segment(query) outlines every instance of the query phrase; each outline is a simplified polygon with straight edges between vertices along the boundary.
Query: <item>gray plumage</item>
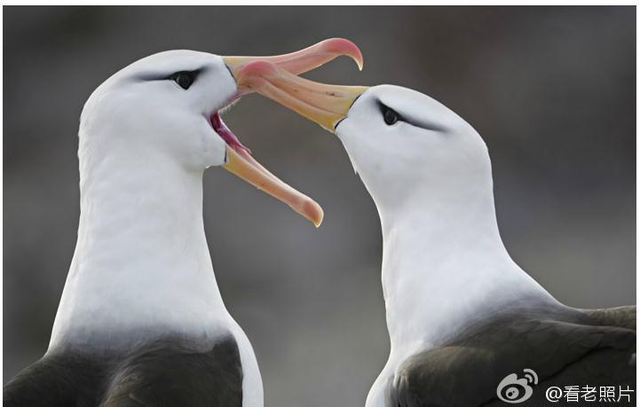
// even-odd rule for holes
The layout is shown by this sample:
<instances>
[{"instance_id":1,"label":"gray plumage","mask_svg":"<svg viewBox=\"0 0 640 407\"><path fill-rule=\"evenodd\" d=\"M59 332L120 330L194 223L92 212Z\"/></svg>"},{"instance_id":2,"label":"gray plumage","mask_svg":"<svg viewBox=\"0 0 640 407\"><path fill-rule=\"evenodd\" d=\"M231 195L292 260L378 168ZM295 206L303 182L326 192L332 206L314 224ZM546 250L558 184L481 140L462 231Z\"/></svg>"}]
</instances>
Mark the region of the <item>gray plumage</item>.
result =
<instances>
[{"instance_id":1,"label":"gray plumage","mask_svg":"<svg viewBox=\"0 0 640 407\"><path fill-rule=\"evenodd\" d=\"M498 399L496 391L502 379L513 372L521 372L525 368L533 369L540 379L526 405L549 405L544 392L550 386L604 386L611 385L635 388L635 306L598 310L577 310L569 308L552 308L538 307L507 310L487 320L465 329L450 342L431 350L413 356L402 364L390 388L389 397L391 407L453 407L504 406L508 404ZM636 405L622 401L619 405Z\"/></svg>"},{"instance_id":2,"label":"gray plumage","mask_svg":"<svg viewBox=\"0 0 640 407\"><path fill-rule=\"evenodd\" d=\"M171 406L192 407L242 407L242 383L243 375L238 347L234 338L228 335L206 351L194 351L193 343L172 337L144 344L130 352L117 354L90 354L67 350L50 353L21 372L4 387L4 407L97 407L167 407Z\"/></svg>"}]
</instances>

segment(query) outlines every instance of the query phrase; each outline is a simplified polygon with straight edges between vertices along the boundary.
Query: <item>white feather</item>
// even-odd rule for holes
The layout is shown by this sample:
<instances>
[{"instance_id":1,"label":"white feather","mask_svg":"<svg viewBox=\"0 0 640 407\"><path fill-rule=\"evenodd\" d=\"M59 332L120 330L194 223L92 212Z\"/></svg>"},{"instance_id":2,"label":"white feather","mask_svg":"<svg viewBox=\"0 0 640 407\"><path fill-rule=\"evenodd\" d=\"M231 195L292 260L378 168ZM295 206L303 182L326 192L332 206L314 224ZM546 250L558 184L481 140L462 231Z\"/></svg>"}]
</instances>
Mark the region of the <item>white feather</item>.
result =
<instances>
[{"instance_id":1,"label":"white feather","mask_svg":"<svg viewBox=\"0 0 640 407\"><path fill-rule=\"evenodd\" d=\"M49 352L67 346L88 350L125 350L138 343L169 334L176 334L199 340L205 349L227 334L233 335L238 343L243 369L243 406L261 407L263 403L262 383L255 355L247 337L225 308L216 281L206 240L202 215L202 177L206 167L224 163L225 144L208 124L208 115L224 107L236 94L235 83L219 56L189 51L174 51L151 56L131 65L111 77L94 92L85 106L81 119L79 138L81 209L77 244L53 328ZM164 77L176 71L202 69L202 73L187 92ZM150 76L158 79L144 80Z\"/></svg>"},{"instance_id":2,"label":"white feather","mask_svg":"<svg viewBox=\"0 0 640 407\"><path fill-rule=\"evenodd\" d=\"M366 407L384 407L390 381L403 361L412 355L441 345L463 328L519 299L533 297L556 304L556 300L512 261L500 238L495 212L490 160L486 146L476 131L457 115L432 98L406 88L384 85L368 89L354 104L336 131L376 204L382 222L383 242L382 281L391 346L388 362L370 390ZM388 126L382 118L380 102L396 111L406 120Z\"/></svg>"}]
</instances>

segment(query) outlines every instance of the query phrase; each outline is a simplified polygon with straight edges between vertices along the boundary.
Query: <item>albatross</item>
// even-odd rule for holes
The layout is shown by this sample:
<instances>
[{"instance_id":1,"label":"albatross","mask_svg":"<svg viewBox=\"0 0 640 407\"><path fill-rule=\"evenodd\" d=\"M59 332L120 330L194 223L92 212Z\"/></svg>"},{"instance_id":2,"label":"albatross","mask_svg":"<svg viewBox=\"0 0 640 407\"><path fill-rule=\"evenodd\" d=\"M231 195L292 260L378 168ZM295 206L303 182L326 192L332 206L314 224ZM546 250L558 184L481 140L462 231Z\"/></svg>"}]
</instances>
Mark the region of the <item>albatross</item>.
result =
<instances>
[{"instance_id":1,"label":"albatross","mask_svg":"<svg viewBox=\"0 0 640 407\"><path fill-rule=\"evenodd\" d=\"M4 388L4 406L90 407L145 406L262 407L263 388L256 358L248 338L225 307L216 282L204 232L202 179L205 168L221 166L285 203L318 226L322 220L322 210L314 201L281 181L254 160L248 150L226 126L219 113L249 91L237 83L235 76L250 62L267 61L296 75L311 70L341 55L349 56L362 66L362 56L355 44L343 39L329 39L298 52L272 57L227 57L187 50L167 51L141 59L111 76L92 93L83 109L79 126L80 215L77 243L45 356L15 376Z\"/></svg>"},{"instance_id":2,"label":"albatross","mask_svg":"<svg viewBox=\"0 0 640 407\"><path fill-rule=\"evenodd\" d=\"M500 236L494 203L491 161L486 144L473 127L437 100L413 90L396 86L352 87L321 84L297 77L266 61L257 61L246 67L239 81L317 123L338 136L378 209L383 237L382 281L390 346L388 361L372 386L366 400L366 407L459 407L494 406L525 402L530 406L573 401L564 395L591 387L596 402L617 401L619 405L635 405L635 306L606 309L578 309L562 304L516 264L509 255ZM296 99L283 97L282 88L296 91ZM603 399L602 388L614 390ZM548 399L547 389L555 390Z\"/></svg>"}]
</instances>

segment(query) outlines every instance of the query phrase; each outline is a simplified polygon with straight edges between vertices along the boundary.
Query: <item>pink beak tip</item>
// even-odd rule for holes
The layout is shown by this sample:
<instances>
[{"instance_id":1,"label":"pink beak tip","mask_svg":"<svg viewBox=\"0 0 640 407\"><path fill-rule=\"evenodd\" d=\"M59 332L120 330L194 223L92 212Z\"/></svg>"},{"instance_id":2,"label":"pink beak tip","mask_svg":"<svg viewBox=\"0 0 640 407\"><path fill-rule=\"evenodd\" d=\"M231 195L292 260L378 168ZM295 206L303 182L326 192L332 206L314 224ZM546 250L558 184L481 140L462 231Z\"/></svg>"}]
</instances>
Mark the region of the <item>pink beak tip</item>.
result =
<instances>
[{"instance_id":1,"label":"pink beak tip","mask_svg":"<svg viewBox=\"0 0 640 407\"><path fill-rule=\"evenodd\" d=\"M353 59L356 63L360 71L363 69L364 62L363 55L361 51L357 45L351 41L343 38L331 38L333 39L328 39L322 42L322 47L328 52L348 56Z\"/></svg>"}]
</instances>

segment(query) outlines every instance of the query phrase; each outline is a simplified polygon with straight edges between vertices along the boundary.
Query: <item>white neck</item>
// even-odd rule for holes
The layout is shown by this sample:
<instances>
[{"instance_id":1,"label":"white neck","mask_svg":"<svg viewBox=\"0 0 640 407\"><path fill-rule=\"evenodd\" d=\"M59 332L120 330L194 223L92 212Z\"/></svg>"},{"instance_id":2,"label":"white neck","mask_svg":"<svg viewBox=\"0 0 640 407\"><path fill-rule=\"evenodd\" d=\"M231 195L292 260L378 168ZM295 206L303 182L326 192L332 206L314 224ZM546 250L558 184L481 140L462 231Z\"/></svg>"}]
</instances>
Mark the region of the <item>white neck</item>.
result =
<instances>
[{"instance_id":1,"label":"white neck","mask_svg":"<svg viewBox=\"0 0 640 407\"><path fill-rule=\"evenodd\" d=\"M163 334L189 336L201 339L215 336L232 321L225 308L216 283L206 241L202 216L202 172L190 172L163 156L125 143L108 145L109 154L90 154L97 149L81 141L80 158L81 184L81 211L76 248L53 328L50 349L66 345L81 347L126 347L132 342L144 340Z\"/></svg>"},{"instance_id":2,"label":"white neck","mask_svg":"<svg viewBox=\"0 0 640 407\"><path fill-rule=\"evenodd\" d=\"M455 190L450 188L438 188L440 193L431 192L429 188L419 191L401 204L390 194L388 202L372 193L382 221L383 247L382 281L391 347L388 361L369 392L366 407L382 407L386 405L387 390L399 366L410 356L442 345L463 329L494 314L520 306L547 304L554 306L562 306L515 263L508 254L500 237L496 219L490 174L479 174L472 187Z\"/></svg>"},{"instance_id":3,"label":"white neck","mask_svg":"<svg viewBox=\"0 0 640 407\"><path fill-rule=\"evenodd\" d=\"M502 310L509 304L522 304L531 299L555 303L551 296L512 261L501 240L496 219L490 174L480 174L470 188L443 188L435 193L428 188L418 191L399 208L398 202L376 200L382 223L383 239L383 255L382 278L392 357L395 352L410 352L417 349L425 350L443 343L459 330L488 315Z\"/></svg>"}]
</instances>

